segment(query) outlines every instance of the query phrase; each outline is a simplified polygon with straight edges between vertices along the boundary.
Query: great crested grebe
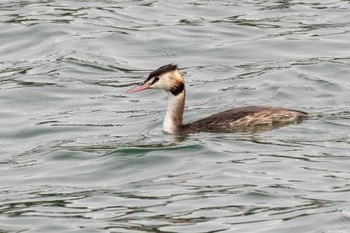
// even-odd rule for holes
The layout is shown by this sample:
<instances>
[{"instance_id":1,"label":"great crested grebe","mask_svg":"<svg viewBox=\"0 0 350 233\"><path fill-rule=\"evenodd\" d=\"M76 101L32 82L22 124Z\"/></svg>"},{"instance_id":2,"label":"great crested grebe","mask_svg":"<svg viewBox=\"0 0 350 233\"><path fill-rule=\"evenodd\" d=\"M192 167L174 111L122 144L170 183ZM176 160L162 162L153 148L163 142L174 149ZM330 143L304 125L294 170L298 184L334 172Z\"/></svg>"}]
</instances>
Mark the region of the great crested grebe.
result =
<instances>
[{"instance_id":1,"label":"great crested grebe","mask_svg":"<svg viewBox=\"0 0 350 233\"><path fill-rule=\"evenodd\" d=\"M128 93L132 93L148 89L164 89L168 94L168 105L163 126L163 130L172 134L187 134L201 132L216 132L241 131L252 130L256 131L273 129L285 125L299 122L308 117L308 113L296 110L287 109L278 107L267 107L257 106L241 107L217 113L213 115L188 124L183 124L183 116L185 104L185 84L184 79L178 70L177 65L172 64L168 64L157 69L150 73L147 79L140 85L129 90Z\"/></svg>"}]
</instances>

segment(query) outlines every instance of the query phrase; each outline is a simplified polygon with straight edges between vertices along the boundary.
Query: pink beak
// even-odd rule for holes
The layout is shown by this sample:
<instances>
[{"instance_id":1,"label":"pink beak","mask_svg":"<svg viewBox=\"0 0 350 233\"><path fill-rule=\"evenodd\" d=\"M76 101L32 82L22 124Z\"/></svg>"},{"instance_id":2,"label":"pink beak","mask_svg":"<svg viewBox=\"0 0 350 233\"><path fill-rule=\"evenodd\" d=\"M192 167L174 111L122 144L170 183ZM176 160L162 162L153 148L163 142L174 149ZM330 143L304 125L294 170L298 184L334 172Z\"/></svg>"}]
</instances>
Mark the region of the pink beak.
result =
<instances>
[{"instance_id":1,"label":"pink beak","mask_svg":"<svg viewBox=\"0 0 350 233\"><path fill-rule=\"evenodd\" d=\"M141 85L133 88L127 91L127 93L133 93L148 89L149 89L150 85L149 83L145 83Z\"/></svg>"}]
</instances>

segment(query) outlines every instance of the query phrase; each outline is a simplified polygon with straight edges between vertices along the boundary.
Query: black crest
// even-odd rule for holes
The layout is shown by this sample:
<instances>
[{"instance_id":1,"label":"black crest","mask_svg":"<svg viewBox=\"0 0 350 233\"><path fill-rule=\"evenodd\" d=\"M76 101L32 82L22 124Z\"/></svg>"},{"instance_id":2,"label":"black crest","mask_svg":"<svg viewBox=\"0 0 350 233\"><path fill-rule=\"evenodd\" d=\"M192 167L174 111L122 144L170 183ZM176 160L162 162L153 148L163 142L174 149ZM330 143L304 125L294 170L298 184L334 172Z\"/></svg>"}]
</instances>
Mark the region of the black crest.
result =
<instances>
[{"instance_id":1,"label":"black crest","mask_svg":"<svg viewBox=\"0 0 350 233\"><path fill-rule=\"evenodd\" d=\"M161 76L159 75L166 73L170 71L173 71L177 69L177 65L173 64L170 64L162 66L155 70L150 73L147 79L148 80L153 77L157 76Z\"/></svg>"}]
</instances>

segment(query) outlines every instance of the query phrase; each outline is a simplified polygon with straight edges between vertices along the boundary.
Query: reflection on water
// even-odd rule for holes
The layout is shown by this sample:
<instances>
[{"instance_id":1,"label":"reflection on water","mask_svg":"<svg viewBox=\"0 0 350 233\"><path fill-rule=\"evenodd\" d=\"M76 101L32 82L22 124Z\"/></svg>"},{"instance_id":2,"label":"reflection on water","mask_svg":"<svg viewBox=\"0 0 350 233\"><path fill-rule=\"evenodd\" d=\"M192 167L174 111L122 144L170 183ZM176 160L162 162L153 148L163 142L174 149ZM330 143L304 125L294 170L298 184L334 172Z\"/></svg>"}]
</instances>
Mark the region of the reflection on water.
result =
<instances>
[{"instance_id":1,"label":"reflection on water","mask_svg":"<svg viewBox=\"0 0 350 233\"><path fill-rule=\"evenodd\" d=\"M73 1L47 1L4 1L0 3L0 156L0 232L247 232L349 232L349 201L349 88L349 1L199 1ZM167 102L166 94L152 91L133 96L125 94L130 87L144 80L149 71L170 62L179 64L188 86L185 121L189 122L229 108L252 105L281 106L310 112L312 117L304 123L267 132L201 133L179 138L162 132L162 121Z\"/></svg>"}]
</instances>

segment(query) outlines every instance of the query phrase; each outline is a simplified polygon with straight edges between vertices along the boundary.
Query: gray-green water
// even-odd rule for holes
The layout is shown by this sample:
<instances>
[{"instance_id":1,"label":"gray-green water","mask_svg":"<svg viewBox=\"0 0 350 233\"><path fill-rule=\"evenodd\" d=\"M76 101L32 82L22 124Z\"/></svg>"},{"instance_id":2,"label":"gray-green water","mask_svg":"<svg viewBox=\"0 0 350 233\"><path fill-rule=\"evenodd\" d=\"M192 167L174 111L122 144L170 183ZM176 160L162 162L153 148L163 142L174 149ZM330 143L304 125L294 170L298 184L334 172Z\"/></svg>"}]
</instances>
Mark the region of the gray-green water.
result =
<instances>
[{"instance_id":1,"label":"gray-green water","mask_svg":"<svg viewBox=\"0 0 350 233\"><path fill-rule=\"evenodd\" d=\"M341 233L350 231L350 2L338 0L230 1L60 1L5 1L0 4L0 232L119 232L205 233L214 232L266 232ZM224 134L202 133L188 136L180 141L162 132L162 121L167 102L167 94L157 91L149 91L132 95L124 94L128 89L145 79L149 71L171 62L179 64L187 82L187 104L185 118L187 122L228 108L251 105L268 105L289 107L309 112L314 116L302 124L289 126L273 131L253 134L245 133Z\"/></svg>"}]
</instances>

